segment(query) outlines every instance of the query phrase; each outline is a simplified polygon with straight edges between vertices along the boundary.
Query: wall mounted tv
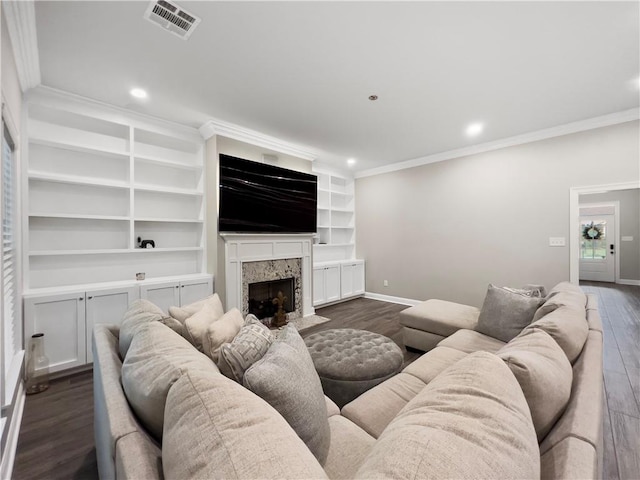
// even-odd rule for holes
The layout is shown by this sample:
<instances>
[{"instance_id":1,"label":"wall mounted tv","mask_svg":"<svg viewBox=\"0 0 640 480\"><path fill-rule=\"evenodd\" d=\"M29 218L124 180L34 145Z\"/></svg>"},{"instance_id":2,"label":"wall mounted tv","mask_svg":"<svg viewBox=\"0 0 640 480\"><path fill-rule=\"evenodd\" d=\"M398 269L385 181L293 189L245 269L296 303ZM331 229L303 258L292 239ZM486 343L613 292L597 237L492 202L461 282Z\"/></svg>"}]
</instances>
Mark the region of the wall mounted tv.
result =
<instances>
[{"instance_id":1,"label":"wall mounted tv","mask_svg":"<svg viewBox=\"0 0 640 480\"><path fill-rule=\"evenodd\" d=\"M219 198L219 232L254 233L315 233L317 213L317 176L226 155L220 153L219 172L220 193Z\"/></svg>"}]
</instances>

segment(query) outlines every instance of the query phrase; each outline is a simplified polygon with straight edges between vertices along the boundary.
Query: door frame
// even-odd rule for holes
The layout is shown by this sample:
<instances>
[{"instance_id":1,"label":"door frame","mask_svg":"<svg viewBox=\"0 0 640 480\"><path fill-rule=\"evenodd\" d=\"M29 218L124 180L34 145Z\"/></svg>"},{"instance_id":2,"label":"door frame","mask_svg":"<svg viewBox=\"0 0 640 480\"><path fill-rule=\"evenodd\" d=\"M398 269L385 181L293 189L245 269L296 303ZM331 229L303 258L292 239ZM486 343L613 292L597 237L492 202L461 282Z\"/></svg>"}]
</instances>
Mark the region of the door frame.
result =
<instances>
[{"instance_id":1,"label":"door frame","mask_svg":"<svg viewBox=\"0 0 640 480\"><path fill-rule=\"evenodd\" d=\"M633 189L640 189L640 180L638 181L581 187L571 187L569 190L569 229L570 283L579 284L579 269L580 233L579 195L592 193L602 193L611 191ZM616 283L619 279L619 255L616 259ZM617 253L619 253L619 242L616 238L617 244ZM619 226L615 227L619 232Z\"/></svg>"},{"instance_id":2,"label":"door frame","mask_svg":"<svg viewBox=\"0 0 640 480\"><path fill-rule=\"evenodd\" d=\"M620 261L619 248L621 239L620 238L620 201L604 201L600 202L579 204L579 208L600 207L614 207L614 238L613 238L615 247L614 268L614 283L619 283L620 279ZM578 261L580 258L580 250L578 250ZM578 240L579 244L581 240L579 236ZM580 213L578 218L581 218ZM578 271L578 278L579 276L579 269Z\"/></svg>"}]
</instances>

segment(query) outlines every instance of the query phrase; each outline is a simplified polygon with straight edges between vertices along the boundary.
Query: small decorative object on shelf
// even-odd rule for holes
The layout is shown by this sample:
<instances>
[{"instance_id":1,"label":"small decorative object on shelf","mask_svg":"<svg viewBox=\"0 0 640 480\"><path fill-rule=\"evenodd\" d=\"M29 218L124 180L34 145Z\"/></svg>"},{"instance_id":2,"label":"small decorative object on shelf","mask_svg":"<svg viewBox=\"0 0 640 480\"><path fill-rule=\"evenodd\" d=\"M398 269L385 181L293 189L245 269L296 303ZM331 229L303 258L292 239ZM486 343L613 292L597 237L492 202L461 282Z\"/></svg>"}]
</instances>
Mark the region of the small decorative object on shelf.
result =
<instances>
[{"instance_id":1,"label":"small decorative object on shelf","mask_svg":"<svg viewBox=\"0 0 640 480\"><path fill-rule=\"evenodd\" d=\"M37 333L31 336L29 351L29 356L26 367L26 395L39 393L48 389L49 385L49 361L44 352L44 333Z\"/></svg>"},{"instance_id":2,"label":"small decorative object on shelf","mask_svg":"<svg viewBox=\"0 0 640 480\"><path fill-rule=\"evenodd\" d=\"M141 273L136 273L136 280L140 281L141 280L145 280L145 272L139 272Z\"/></svg>"},{"instance_id":3,"label":"small decorative object on shelf","mask_svg":"<svg viewBox=\"0 0 640 480\"><path fill-rule=\"evenodd\" d=\"M154 240L142 240L141 236L137 238L138 242L139 248L155 248L155 244Z\"/></svg>"}]
</instances>

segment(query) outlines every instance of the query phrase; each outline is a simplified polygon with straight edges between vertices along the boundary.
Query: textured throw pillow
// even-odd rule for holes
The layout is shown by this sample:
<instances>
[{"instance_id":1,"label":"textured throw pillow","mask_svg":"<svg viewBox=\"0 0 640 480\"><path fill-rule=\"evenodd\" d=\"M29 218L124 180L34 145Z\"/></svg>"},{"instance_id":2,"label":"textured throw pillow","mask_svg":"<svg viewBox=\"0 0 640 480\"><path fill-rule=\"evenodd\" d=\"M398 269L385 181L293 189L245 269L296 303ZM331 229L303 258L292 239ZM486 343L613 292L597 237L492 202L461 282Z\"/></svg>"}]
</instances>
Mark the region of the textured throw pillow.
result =
<instances>
[{"instance_id":1,"label":"textured throw pillow","mask_svg":"<svg viewBox=\"0 0 640 480\"><path fill-rule=\"evenodd\" d=\"M573 378L572 367L563 351L552 337L542 330L536 329L526 329L522 334L512 340L496 353L512 371L521 387L530 409L537 436L539 443L545 437L564 410L570 398Z\"/></svg>"},{"instance_id":2,"label":"textured throw pillow","mask_svg":"<svg viewBox=\"0 0 640 480\"><path fill-rule=\"evenodd\" d=\"M285 326L262 359L257 362L245 372L243 384L270 404L282 415L305 443L321 464L326 461L330 443L330 431L325 400L320 380L304 341L294 326L290 324Z\"/></svg>"},{"instance_id":3,"label":"textured throw pillow","mask_svg":"<svg viewBox=\"0 0 640 480\"><path fill-rule=\"evenodd\" d=\"M544 298L548 295L547 294L545 286L541 285L532 284L528 284L521 288L526 291L530 291L532 292L532 296L537 297Z\"/></svg>"},{"instance_id":4,"label":"textured throw pillow","mask_svg":"<svg viewBox=\"0 0 640 480\"><path fill-rule=\"evenodd\" d=\"M165 414L162 447L162 467L165 479L327 479L325 472L309 450L287 423L270 405L239 384L221 375L210 375L196 371L190 370L173 385L168 394Z\"/></svg>"},{"instance_id":5,"label":"textured throw pillow","mask_svg":"<svg viewBox=\"0 0 640 480\"><path fill-rule=\"evenodd\" d=\"M119 350L121 358L125 359L128 349L135 334L140 327L148 323L161 320L165 317L164 312L158 307L147 300L139 299L131 303L121 322L119 333Z\"/></svg>"},{"instance_id":6,"label":"textured throw pillow","mask_svg":"<svg viewBox=\"0 0 640 480\"><path fill-rule=\"evenodd\" d=\"M214 294L191 304L181 307L173 306L169 307L169 315L184 324L187 318L193 315L203 308L207 304L211 306L218 319L225 313L220 299L217 293Z\"/></svg>"},{"instance_id":7,"label":"textured throw pillow","mask_svg":"<svg viewBox=\"0 0 640 480\"><path fill-rule=\"evenodd\" d=\"M162 436L165 404L168 391L173 384L185 371L200 370L209 375L219 374L219 370L211 360L195 349L189 342L158 322L152 322L140 329L134 337L122 367L121 378L123 389L130 405L143 425L159 440Z\"/></svg>"},{"instance_id":8,"label":"textured throw pillow","mask_svg":"<svg viewBox=\"0 0 640 480\"><path fill-rule=\"evenodd\" d=\"M541 298L531 296L530 292L522 293L515 289L504 287L498 287L490 284L481 310L475 330L505 342L509 341L520 333L524 327L530 324L536 311L542 302Z\"/></svg>"},{"instance_id":9,"label":"textured throw pillow","mask_svg":"<svg viewBox=\"0 0 640 480\"><path fill-rule=\"evenodd\" d=\"M403 408L381 434L355 476L360 479L529 479L540 478L540 453L528 406L516 379L501 359L487 352L475 352L458 361L435 378Z\"/></svg>"},{"instance_id":10,"label":"textured throw pillow","mask_svg":"<svg viewBox=\"0 0 640 480\"><path fill-rule=\"evenodd\" d=\"M539 329L544 331L552 337L562 349L572 366L580 354L585 343L589 332L585 310L563 305L559 307L554 311L537 320L526 327L527 330L534 329Z\"/></svg>"},{"instance_id":11,"label":"textured throw pillow","mask_svg":"<svg viewBox=\"0 0 640 480\"><path fill-rule=\"evenodd\" d=\"M269 329L264 325L253 315L247 315L244 325L231 343L226 343L221 346L217 365L221 372L226 376L242 384L245 371L265 355L273 341L273 335Z\"/></svg>"},{"instance_id":12,"label":"textured throw pillow","mask_svg":"<svg viewBox=\"0 0 640 480\"><path fill-rule=\"evenodd\" d=\"M202 349L205 354L211 358L214 362L218 363L219 357L219 351L223 344L231 342L239 332L244 323L241 312L236 307L227 312L220 319L209 324L206 328L201 337ZM187 327L188 325L192 317L187 320Z\"/></svg>"},{"instance_id":13,"label":"textured throw pillow","mask_svg":"<svg viewBox=\"0 0 640 480\"><path fill-rule=\"evenodd\" d=\"M187 333L186 337L198 350L203 351L203 338L206 333L209 326L213 323L224 317L224 313L220 314L220 310L214 305L210 303L205 303L202 308L192 315L186 318L184 325Z\"/></svg>"}]
</instances>

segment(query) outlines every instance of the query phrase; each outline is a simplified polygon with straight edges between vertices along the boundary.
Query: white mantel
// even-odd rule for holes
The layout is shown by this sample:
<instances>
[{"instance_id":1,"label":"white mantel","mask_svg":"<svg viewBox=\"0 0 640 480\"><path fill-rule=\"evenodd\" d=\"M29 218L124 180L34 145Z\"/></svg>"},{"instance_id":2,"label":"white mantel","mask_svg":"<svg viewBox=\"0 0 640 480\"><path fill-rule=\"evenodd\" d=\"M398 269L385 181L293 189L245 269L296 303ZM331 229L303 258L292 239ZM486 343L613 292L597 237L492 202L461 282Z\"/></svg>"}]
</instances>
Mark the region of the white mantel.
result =
<instances>
[{"instance_id":1,"label":"white mantel","mask_svg":"<svg viewBox=\"0 0 640 480\"><path fill-rule=\"evenodd\" d=\"M225 243L225 251L226 309L237 308L242 311L242 263L249 262L297 258L301 258L302 294L302 312L303 316L311 315L315 313L313 306L312 265L312 254L313 234L220 234Z\"/></svg>"}]
</instances>

